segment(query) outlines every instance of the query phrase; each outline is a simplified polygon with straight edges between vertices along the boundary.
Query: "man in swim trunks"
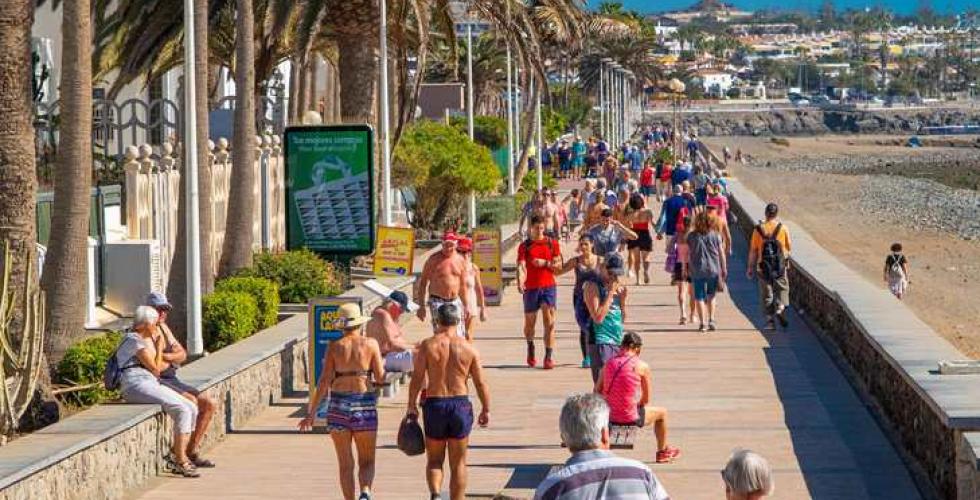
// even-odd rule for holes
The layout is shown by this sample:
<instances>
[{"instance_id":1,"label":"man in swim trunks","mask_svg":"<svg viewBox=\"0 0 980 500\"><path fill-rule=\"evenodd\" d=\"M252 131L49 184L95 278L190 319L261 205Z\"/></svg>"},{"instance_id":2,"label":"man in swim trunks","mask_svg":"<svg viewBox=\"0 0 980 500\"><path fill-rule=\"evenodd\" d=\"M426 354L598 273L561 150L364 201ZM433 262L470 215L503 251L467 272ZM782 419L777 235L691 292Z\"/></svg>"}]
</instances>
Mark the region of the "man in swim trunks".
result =
<instances>
[{"instance_id":1,"label":"man in swim trunks","mask_svg":"<svg viewBox=\"0 0 980 500\"><path fill-rule=\"evenodd\" d=\"M438 328L432 337L424 340L420 345L409 390L407 414L418 415L417 401L424 382L426 396L422 404L427 459L426 476L431 499L439 499L443 480L443 465L448 450L450 473L450 495L452 500L464 500L467 484L467 457L468 437L471 431L474 418L472 405L469 399L467 381L472 377L482 409L476 422L482 427L489 425L489 388L483 375L478 351L464 339L452 334L457 325L462 323L461 310L452 304L443 304L435 313Z\"/></svg>"},{"instance_id":2,"label":"man in swim trunks","mask_svg":"<svg viewBox=\"0 0 980 500\"><path fill-rule=\"evenodd\" d=\"M378 342L384 362L384 368L386 372L410 372L413 367L413 352L414 346L407 341L399 323L400 316L409 310L409 302L408 297L404 292L395 290L372 312L371 319L365 326L365 333L367 337L373 338Z\"/></svg>"},{"instance_id":3,"label":"man in swim trunks","mask_svg":"<svg viewBox=\"0 0 980 500\"><path fill-rule=\"evenodd\" d=\"M453 303L466 315L469 307L467 296L464 292L464 284L466 265L465 258L456 251L459 238L455 233L448 232L443 235L442 249L428 258L418 281L415 297L416 304L426 304L432 315L434 329L436 328L435 313L439 306L446 303ZM418 318L424 322L426 315L426 307L420 307L417 313ZM465 338L465 326L461 323L457 328L457 335Z\"/></svg>"}]
</instances>

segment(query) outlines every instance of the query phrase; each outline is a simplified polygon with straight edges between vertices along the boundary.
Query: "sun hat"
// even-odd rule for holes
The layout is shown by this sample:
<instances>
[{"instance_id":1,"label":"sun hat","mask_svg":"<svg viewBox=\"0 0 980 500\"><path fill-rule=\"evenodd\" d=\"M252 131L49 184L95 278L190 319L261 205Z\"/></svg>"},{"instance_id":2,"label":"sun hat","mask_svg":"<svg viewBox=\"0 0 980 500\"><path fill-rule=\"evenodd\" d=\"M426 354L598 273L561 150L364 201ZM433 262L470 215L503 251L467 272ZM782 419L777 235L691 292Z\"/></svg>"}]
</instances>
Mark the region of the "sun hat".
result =
<instances>
[{"instance_id":1,"label":"sun hat","mask_svg":"<svg viewBox=\"0 0 980 500\"><path fill-rule=\"evenodd\" d=\"M626 274L625 264L621 255L616 252L611 252L606 256L605 263L606 269L612 274L619 276Z\"/></svg>"},{"instance_id":2,"label":"sun hat","mask_svg":"<svg viewBox=\"0 0 980 500\"><path fill-rule=\"evenodd\" d=\"M370 317L364 316L362 315L360 306L356 303L350 302L341 305L338 309L339 320L342 322L342 328L346 329L360 326L370 321Z\"/></svg>"}]
</instances>

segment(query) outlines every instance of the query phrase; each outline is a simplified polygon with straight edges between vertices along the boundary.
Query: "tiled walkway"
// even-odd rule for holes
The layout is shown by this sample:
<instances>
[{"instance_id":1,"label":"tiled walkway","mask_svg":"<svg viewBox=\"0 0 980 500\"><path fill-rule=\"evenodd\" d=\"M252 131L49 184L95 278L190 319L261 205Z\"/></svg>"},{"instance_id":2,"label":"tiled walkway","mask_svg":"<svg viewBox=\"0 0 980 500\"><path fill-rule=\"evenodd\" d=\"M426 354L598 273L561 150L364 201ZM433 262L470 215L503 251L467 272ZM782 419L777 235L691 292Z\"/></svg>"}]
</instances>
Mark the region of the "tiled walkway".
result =
<instances>
[{"instance_id":1,"label":"tiled walkway","mask_svg":"<svg viewBox=\"0 0 980 500\"><path fill-rule=\"evenodd\" d=\"M746 446L768 457L775 471L776 499L908 499L920 497L908 472L871 416L810 331L794 316L790 330L767 334L760 333L754 284L744 278L744 260L733 262L729 293L720 297L719 332L702 335L689 326L679 327L675 294L662 270L662 244L657 242L656 284L631 288L630 328L641 333L646 345L642 355L654 369L654 403L670 409L670 441L683 451L675 464L653 465L654 448L652 432L643 434L635 449L622 454L648 462L675 500L725 498L719 472L733 448ZM490 428L474 430L469 465L471 498L490 498L502 492L516 498L526 498L551 467L566 460L568 452L560 447L557 426L559 408L567 394L590 390L589 371L579 368L577 333L571 311L571 282L567 277L560 288L559 343L556 357L561 366L551 372L524 367L520 299L514 287L508 288L502 307L491 309L490 322L479 329L476 342L487 368L493 396ZM209 453L220 467L204 471L201 479L159 478L132 498L164 500L206 498L241 499L339 499L333 445L325 435L301 434L294 431L306 399L285 399ZM395 448L395 433L404 409L405 389L396 398L382 401L376 487L377 499L427 499L423 457L406 457ZM427 327L414 319L406 327L412 338L427 336Z\"/></svg>"}]
</instances>

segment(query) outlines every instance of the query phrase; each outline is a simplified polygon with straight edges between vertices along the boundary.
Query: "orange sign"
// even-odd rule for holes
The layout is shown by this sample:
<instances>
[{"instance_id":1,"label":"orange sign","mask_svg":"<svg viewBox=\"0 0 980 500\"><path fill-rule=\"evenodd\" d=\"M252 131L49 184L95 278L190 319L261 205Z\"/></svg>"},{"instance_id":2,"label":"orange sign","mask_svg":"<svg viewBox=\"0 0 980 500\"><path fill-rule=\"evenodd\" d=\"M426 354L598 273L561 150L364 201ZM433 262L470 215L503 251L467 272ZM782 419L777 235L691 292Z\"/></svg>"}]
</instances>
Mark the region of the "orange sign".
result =
<instances>
[{"instance_id":1,"label":"orange sign","mask_svg":"<svg viewBox=\"0 0 980 500\"><path fill-rule=\"evenodd\" d=\"M412 273L413 269L414 247L414 229L410 228L398 227L378 226L373 271L376 276L385 275L406 276Z\"/></svg>"}]
</instances>

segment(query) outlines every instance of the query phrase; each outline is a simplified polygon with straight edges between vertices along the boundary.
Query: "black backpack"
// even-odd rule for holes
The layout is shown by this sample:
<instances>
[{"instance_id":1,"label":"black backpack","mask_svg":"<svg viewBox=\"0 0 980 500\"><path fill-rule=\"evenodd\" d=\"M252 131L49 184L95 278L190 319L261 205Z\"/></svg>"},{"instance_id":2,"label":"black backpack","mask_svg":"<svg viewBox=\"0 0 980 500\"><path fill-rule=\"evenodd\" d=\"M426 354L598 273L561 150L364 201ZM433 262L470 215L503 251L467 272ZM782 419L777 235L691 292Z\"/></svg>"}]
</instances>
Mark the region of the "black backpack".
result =
<instances>
[{"instance_id":1,"label":"black backpack","mask_svg":"<svg viewBox=\"0 0 980 500\"><path fill-rule=\"evenodd\" d=\"M759 266L760 276L767 281L773 281L782 277L785 272L785 256L781 245L777 238L782 227L781 223L776 226L771 235L766 235L763 230L761 224L757 225L755 229L763 240L762 245Z\"/></svg>"}]
</instances>

